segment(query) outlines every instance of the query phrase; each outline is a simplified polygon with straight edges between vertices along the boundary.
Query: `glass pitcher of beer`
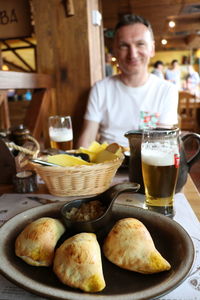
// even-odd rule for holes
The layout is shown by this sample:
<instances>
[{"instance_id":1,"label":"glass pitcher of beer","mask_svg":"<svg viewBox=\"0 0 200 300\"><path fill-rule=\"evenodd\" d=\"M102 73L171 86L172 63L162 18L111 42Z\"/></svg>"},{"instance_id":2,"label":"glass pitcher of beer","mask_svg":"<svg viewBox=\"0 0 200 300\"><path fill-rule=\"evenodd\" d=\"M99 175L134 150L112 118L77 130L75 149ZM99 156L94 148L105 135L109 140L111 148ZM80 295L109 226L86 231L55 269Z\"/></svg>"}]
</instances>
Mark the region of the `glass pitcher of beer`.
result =
<instances>
[{"instance_id":1,"label":"glass pitcher of beer","mask_svg":"<svg viewBox=\"0 0 200 300\"><path fill-rule=\"evenodd\" d=\"M48 120L49 130L50 143L51 147L52 148L66 151L67 150L71 150L73 147L73 134L71 117L69 116L50 116Z\"/></svg>"},{"instance_id":2,"label":"glass pitcher of beer","mask_svg":"<svg viewBox=\"0 0 200 300\"><path fill-rule=\"evenodd\" d=\"M174 196L178 173L180 157L179 148L179 129L167 129L157 128L155 129L145 129L143 132L141 149L142 167L142 172L145 190L145 208L154 211L161 213L168 216L173 217L175 213L173 205L174 200Z\"/></svg>"}]
</instances>

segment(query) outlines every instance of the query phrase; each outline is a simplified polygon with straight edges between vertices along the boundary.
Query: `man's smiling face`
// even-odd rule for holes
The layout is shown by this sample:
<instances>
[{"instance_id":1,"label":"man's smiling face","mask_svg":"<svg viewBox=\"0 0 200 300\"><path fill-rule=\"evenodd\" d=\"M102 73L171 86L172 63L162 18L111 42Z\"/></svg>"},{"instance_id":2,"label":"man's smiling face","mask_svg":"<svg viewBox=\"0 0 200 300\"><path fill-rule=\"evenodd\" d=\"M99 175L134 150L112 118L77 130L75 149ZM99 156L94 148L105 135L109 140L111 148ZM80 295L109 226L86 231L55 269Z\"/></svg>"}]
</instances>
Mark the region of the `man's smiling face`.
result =
<instances>
[{"instance_id":1,"label":"man's smiling face","mask_svg":"<svg viewBox=\"0 0 200 300\"><path fill-rule=\"evenodd\" d=\"M120 68L122 72L126 75L132 75L147 71L148 65L150 58L154 56L155 50L154 41L151 33L149 29L143 24L139 23L128 25L122 27L118 29L115 36L114 45L114 53L117 59Z\"/></svg>"}]
</instances>

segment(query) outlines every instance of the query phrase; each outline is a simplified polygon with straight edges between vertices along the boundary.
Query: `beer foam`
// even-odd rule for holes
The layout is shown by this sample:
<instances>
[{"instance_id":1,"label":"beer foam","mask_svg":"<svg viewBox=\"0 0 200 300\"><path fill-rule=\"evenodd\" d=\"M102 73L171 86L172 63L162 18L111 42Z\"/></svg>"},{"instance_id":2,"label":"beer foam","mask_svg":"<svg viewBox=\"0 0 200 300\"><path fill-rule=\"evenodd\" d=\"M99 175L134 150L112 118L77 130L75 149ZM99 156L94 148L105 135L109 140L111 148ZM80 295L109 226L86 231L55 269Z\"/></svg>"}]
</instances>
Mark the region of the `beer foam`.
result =
<instances>
[{"instance_id":1,"label":"beer foam","mask_svg":"<svg viewBox=\"0 0 200 300\"><path fill-rule=\"evenodd\" d=\"M49 130L49 134L51 139L52 140L56 142L62 142L71 141L73 138L73 133L71 129L63 128L51 128L50 126Z\"/></svg>"},{"instance_id":2,"label":"beer foam","mask_svg":"<svg viewBox=\"0 0 200 300\"><path fill-rule=\"evenodd\" d=\"M174 158L175 152L171 152L165 151L165 152L160 150L142 149L141 153L142 155L142 161L147 164L149 165L160 166L167 166L174 165Z\"/></svg>"}]
</instances>

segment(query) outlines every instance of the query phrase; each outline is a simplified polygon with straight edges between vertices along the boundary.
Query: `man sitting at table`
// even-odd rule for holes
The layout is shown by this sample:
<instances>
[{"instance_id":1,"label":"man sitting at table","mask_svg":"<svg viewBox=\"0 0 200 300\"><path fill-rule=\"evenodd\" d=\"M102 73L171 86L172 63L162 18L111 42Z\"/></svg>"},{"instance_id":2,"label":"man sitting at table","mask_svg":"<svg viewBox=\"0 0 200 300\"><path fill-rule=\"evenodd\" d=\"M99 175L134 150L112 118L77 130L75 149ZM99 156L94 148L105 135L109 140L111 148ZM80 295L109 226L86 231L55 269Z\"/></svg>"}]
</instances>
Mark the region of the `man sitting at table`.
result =
<instances>
[{"instance_id":1,"label":"man sitting at table","mask_svg":"<svg viewBox=\"0 0 200 300\"><path fill-rule=\"evenodd\" d=\"M153 126L157 124L177 124L178 89L169 82L162 80L153 74L148 73L148 66L150 59L155 53L155 44L152 29L150 23L146 20L139 16L133 15L124 15L115 28L114 45L114 54L117 60L121 73L113 76L107 77L102 80L95 83L90 93L87 109L84 118L83 130L78 142L78 146L88 147L91 142L99 138L99 142L107 141L109 143L116 142L125 147L128 147L128 141L123 134L129 130L134 130L141 129L149 125Z\"/></svg>"}]
</instances>

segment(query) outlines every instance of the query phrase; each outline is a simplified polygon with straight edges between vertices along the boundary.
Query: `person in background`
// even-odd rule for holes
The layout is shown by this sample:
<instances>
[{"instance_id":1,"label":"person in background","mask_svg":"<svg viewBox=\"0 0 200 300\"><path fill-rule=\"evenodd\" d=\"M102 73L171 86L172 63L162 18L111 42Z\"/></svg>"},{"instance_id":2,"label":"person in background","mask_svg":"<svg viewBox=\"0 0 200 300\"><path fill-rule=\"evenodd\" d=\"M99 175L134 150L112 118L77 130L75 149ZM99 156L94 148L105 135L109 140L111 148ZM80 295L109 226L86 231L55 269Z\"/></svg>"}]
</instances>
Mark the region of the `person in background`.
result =
<instances>
[{"instance_id":1,"label":"person in background","mask_svg":"<svg viewBox=\"0 0 200 300\"><path fill-rule=\"evenodd\" d=\"M184 81L183 82L183 90L190 92L192 94L197 95L195 96L200 97L200 77L198 73L198 72L195 71L192 65L188 65L188 74L186 76Z\"/></svg>"},{"instance_id":2,"label":"person in background","mask_svg":"<svg viewBox=\"0 0 200 300\"><path fill-rule=\"evenodd\" d=\"M127 131L141 129L147 126L154 126L162 124L177 124L178 91L176 86L165 80L163 80L148 72L148 65L155 52L155 44L152 29L150 23L142 17L135 15L129 14L123 16L115 28L114 43L113 53L117 60L121 72L119 74L105 78L95 83L91 90L87 107L81 136L79 137L78 146L88 147L93 141L98 139L100 143L106 142L111 143L116 142L125 148L128 147L128 140L124 135Z\"/></svg>"},{"instance_id":3,"label":"person in background","mask_svg":"<svg viewBox=\"0 0 200 300\"><path fill-rule=\"evenodd\" d=\"M163 71L164 65L162 61L159 60L155 62L154 65L154 69L152 70L152 74L154 74L159 77L159 78L164 79L164 75Z\"/></svg>"},{"instance_id":4,"label":"person in background","mask_svg":"<svg viewBox=\"0 0 200 300\"><path fill-rule=\"evenodd\" d=\"M170 68L167 69L165 75L165 79L171 82L176 85L179 90L180 90L181 86L181 76L179 66L178 60L174 59L175 60L172 60Z\"/></svg>"},{"instance_id":5,"label":"person in background","mask_svg":"<svg viewBox=\"0 0 200 300\"><path fill-rule=\"evenodd\" d=\"M108 52L105 54L105 72L106 76L110 76L113 75L113 71L112 60L112 54Z\"/></svg>"}]
</instances>

